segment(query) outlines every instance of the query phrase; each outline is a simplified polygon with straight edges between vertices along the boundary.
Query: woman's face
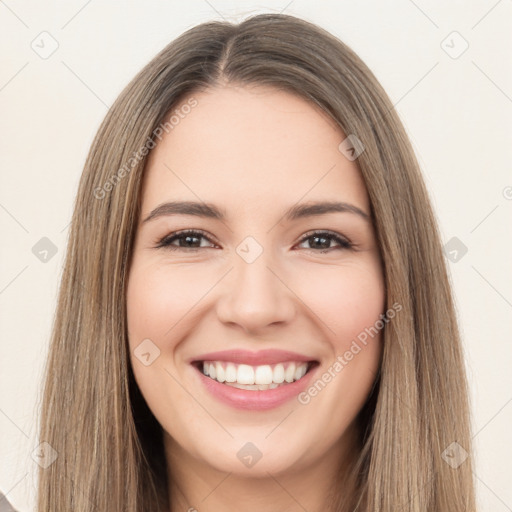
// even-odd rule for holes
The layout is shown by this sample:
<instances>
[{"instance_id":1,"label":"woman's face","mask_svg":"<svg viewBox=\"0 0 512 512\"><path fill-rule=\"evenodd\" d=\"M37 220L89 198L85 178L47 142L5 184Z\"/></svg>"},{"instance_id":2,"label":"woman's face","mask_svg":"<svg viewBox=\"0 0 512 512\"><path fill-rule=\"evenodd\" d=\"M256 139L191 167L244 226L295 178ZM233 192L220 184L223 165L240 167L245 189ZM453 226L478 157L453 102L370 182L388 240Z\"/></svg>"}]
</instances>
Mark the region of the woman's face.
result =
<instances>
[{"instance_id":1,"label":"woman's face","mask_svg":"<svg viewBox=\"0 0 512 512\"><path fill-rule=\"evenodd\" d=\"M270 88L224 87L193 95L173 110L174 118L149 156L142 191L141 214L128 281L127 304L130 356L136 381L151 411L163 427L167 457L172 461L220 471L256 476L336 464L354 442L355 419L370 391L379 365L381 350L380 320L385 307L383 273L370 216L369 198L352 152L338 149L346 136L326 114L299 97ZM339 204L335 207L311 206L321 203Z\"/></svg>"}]
</instances>

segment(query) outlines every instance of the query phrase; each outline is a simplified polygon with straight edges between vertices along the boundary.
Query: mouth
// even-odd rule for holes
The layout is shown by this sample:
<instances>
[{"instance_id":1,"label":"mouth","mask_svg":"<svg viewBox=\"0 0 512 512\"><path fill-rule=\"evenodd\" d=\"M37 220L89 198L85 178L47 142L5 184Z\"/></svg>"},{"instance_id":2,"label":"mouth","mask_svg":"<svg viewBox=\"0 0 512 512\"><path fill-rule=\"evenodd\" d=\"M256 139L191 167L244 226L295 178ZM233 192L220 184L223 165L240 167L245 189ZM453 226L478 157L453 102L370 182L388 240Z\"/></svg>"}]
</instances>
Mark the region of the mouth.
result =
<instances>
[{"instance_id":1,"label":"mouth","mask_svg":"<svg viewBox=\"0 0 512 512\"><path fill-rule=\"evenodd\" d=\"M293 351L271 349L256 351L232 349L198 355L188 361L192 367L200 387L207 392L208 396L232 408L258 412L273 409L285 404L297 397L309 384L314 378L321 363L313 358Z\"/></svg>"},{"instance_id":2,"label":"mouth","mask_svg":"<svg viewBox=\"0 0 512 512\"><path fill-rule=\"evenodd\" d=\"M195 368L205 376L212 380L224 385L239 389L253 391L265 391L287 386L304 378L314 367L318 366L319 362L314 360L308 361L290 361L272 364L255 365L243 364L229 361L211 360L200 360L192 363Z\"/></svg>"}]
</instances>

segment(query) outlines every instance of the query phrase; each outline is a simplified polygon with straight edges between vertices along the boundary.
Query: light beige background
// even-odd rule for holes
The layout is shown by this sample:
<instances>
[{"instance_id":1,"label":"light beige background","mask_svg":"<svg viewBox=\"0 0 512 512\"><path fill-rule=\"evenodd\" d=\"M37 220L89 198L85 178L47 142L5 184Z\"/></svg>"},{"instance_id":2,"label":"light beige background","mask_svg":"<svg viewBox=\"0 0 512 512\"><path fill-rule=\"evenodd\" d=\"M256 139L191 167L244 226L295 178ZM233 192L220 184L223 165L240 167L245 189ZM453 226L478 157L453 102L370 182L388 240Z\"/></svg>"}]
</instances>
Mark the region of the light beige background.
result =
<instances>
[{"instance_id":1,"label":"light beige background","mask_svg":"<svg viewBox=\"0 0 512 512\"><path fill-rule=\"evenodd\" d=\"M0 379L0 488L19 511L34 510L36 464L30 456L37 445L37 392L40 387L75 192L88 147L109 106L135 73L171 40L195 24L212 19L238 21L253 13L282 11L318 23L352 47L375 73L391 98L408 131L423 171L441 226L444 244L455 236L469 251L449 265L455 290L471 387L477 463L475 473L481 511L504 512L512 510L510 427L512 423L512 272L511 268L512 162L512 4L511 0L467 2L393 0L360 2L288 0L263 3L224 0L144 1L79 0L56 2L0 0L0 224L2 228L0 286L1 340ZM43 263L31 250L43 236L54 243L58 252ZM54 54L44 54L58 44Z\"/></svg>"}]
</instances>

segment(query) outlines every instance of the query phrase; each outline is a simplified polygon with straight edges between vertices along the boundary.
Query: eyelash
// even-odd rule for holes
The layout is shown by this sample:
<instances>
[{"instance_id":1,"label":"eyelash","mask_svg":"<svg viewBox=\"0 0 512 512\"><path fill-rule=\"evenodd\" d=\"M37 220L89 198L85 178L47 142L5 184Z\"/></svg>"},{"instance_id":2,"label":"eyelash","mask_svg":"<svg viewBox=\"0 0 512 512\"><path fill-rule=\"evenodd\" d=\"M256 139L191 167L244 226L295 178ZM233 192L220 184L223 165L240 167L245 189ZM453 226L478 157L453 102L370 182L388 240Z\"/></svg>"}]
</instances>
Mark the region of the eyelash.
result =
<instances>
[{"instance_id":1,"label":"eyelash","mask_svg":"<svg viewBox=\"0 0 512 512\"><path fill-rule=\"evenodd\" d=\"M190 248L174 246L170 244L176 240L184 239L187 236L193 236L197 238L204 238L211 243L215 243L210 240L206 233L200 230L194 230L190 229L176 232L167 235L158 241L156 248L166 248L173 251L182 250L189 252L196 252L207 247L200 247ZM342 249L349 250L354 248L354 245L347 239L334 232L323 230L318 230L312 232L306 233L298 243L300 244L314 237L319 237L321 236L335 241L339 243L340 247L331 247L322 250L312 249L305 249L311 252L322 253L329 252L334 249Z\"/></svg>"}]
</instances>

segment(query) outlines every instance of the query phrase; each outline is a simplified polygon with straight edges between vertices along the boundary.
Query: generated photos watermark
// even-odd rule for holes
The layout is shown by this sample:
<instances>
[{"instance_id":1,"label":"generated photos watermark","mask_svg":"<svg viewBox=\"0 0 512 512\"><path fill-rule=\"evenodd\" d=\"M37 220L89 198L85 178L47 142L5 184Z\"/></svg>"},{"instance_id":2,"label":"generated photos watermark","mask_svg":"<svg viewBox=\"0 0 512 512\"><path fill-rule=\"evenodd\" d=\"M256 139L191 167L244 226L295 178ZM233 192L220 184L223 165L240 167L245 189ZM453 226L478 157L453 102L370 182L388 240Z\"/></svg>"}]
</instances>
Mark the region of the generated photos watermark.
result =
<instances>
[{"instance_id":1,"label":"generated photos watermark","mask_svg":"<svg viewBox=\"0 0 512 512\"><path fill-rule=\"evenodd\" d=\"M338 355L336 359L322 375L306 390L300 393L297 398L302 405L306 405L326 387L349 363L367 345L369 338L372 339L383 329L386 324L396 316L396 313L402 311L402 305L396 302L385 313L381 314L378 320L371 326L364 329L358 335L352 342L350 348L343 353L343 355Z\"/></svg>"},{"instance_id":2,"label":"generated photos watermark","mask_svg":"<svg viewBox=\"0 0 512 512\"><path fill-rule=\"evenodd\" d=\"M146 157L150 150L154 148L157 143L155 139L161 140L164 132L169 133L189 114L194 107L198 105L198 101L192 97L186 103L175 109L170 117L166 122L159 125L146 140L140 149L134 153L118 171L107 179L103 185L94 189L93 194L96 199L103 199L107 193L113 190L115 186L142 160Z\"/></svg>"}]
</instances>

